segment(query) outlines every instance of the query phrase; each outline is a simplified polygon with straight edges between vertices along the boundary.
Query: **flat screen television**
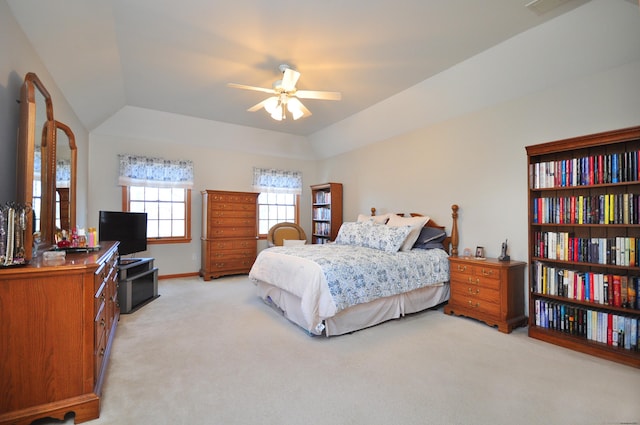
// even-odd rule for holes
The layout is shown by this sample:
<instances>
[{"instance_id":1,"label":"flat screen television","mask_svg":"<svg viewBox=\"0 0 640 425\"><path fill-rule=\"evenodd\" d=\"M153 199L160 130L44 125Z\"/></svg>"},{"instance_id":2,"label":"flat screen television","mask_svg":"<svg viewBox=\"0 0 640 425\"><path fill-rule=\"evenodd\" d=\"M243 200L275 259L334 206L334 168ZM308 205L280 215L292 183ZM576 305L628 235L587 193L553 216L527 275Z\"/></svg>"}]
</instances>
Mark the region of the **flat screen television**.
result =
<instances>
[{"instance_id":1,"label":"flat screen television","mask_svg":"<svg viewBox=\"0 0 640 425\"><path fill-rule=\"evenodd\" d=\"M107 211L99 211L99 241L119 241L119 255L125 255L147 250L147 213Z\"/></svg>"}]
</instances>

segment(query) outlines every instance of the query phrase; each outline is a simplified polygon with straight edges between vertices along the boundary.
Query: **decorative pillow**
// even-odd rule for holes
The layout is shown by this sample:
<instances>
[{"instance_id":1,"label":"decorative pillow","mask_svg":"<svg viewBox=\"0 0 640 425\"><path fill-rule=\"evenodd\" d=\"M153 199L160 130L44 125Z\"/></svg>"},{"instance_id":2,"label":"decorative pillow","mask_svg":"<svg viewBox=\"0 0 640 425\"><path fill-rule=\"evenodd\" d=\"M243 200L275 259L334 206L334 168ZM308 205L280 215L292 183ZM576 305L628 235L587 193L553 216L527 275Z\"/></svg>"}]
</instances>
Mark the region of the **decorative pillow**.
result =
<instances>
[{"instance_id":1,"label":"decorative pillow","mask_svg":"<svg viewBox=\"0 0 640 425\"><path fill-rule=\"evenodd\" d=\"M387 226L397 227L398 226L410 226L411 228L410 232L401 247L399 251L410 251L417 239L423 226L431 219L427 216L407 217L401 217L396 215L392 215L387 223Z\"/></svg>"},{"instance_id":2,"label":"decorative pillow","mask_svg":"<svg viewBox=\"0 0 640 425\"><path fill-rule=\"evenodd\" d=\"M430 227L423 227L420 232L419 236L413 246L413 248L423 249L444 248L442 243L446 237L446 232L440 228Z\"/></svg>"},{"instance_id":3,"label":"decorative pillow","mask_svg":"<svg viewBox=\"0 0 640 425\"><path fill-rule=\"evenodd\" d=\"M362 230L361 228L365 225L364 222L343 222L340 228L337 236L335 241L337 244L350 245L361 245L362 235Z\"/></svg>"},{"instance_id":4,"label":"decorative pillow","mask_svg":"<svg viewBox=\"0 0 640 425\"><path fill-rule=\"evenodd\" d=\"M347 222L342 224L335 242L338 244L361 246L381 250L387 252L397 252L407 237L411 230L411 226L403 226L391 227L379 224L369 224L365 222Z\"/></svg>"},{"instance_id":5,"label":"decorative pillow","mask_svg":"<svg viewBox=\"0 0 640 425\"><path fill-rule=\"evenodd\" d=\"M392 214L390 213L385 214L376 216L372 216L363 214L359 214L357 218L357 222L372 222L378 224L386 224L389 218Z\"/></svg>"},{"instance_id":6,"label":"decorative pillow","mask_svg":"<svg viewBox=\"0 0 640 425\"><path fill-rule=\"evenodd\" d=\"M299 240L283 239L283 246L287 247L288 246L299 246L304 245L306 244L306 240Z\"/></svg>"}]
</instances>

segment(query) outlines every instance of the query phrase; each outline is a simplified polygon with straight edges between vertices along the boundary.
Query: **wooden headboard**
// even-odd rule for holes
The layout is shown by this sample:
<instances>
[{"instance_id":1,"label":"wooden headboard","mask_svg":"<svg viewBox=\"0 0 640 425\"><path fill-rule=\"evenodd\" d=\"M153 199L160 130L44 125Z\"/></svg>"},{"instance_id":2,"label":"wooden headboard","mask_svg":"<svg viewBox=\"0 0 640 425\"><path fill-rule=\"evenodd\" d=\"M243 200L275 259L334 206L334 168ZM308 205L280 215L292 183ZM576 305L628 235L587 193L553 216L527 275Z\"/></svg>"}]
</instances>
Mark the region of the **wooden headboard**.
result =
<instances>
[{"instance_id":1,"label":"wooden headboard","mask_svg":"<svg viewBox=\"0 0 640 425\"><path fill-rule=\"evenodd\" d=\"M455 204L451 206L452 214L452 220L451 233L447 236L443 242L443 245L446 251L452 256L458 256L458 250L459 238L457 222L459 205ZM446 228L436 223L430 218L424 227L429 227L440 228L446 232ZM424 215L417 213L410 213L410 217L423 216ZM371 210L371 215L376 216L376 209L372 207ZM401 216L405 215L402 213L396 213L397 215Z\"/></svg>"}]
</instances>

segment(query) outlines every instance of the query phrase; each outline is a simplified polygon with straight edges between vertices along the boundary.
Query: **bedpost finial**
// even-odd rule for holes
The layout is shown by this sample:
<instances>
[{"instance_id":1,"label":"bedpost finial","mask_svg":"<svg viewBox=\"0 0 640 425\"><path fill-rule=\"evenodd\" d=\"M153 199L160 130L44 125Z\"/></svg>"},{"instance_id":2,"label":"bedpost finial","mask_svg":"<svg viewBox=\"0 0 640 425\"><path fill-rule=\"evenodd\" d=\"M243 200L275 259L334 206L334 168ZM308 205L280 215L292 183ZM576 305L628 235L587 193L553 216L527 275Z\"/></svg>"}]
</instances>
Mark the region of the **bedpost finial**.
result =
<instances>
[{"instance_id":1,"label":"bedpost finial","mask_svg":"<svg viewBox=\"0 0 640 425\"><path fill-rule=\"evenodd\" d=\"M375 216L376 214L376 209L377 208L373 207L371 209L371 216Z\"/></svg>"},{"instance_id":2,"label":"bedpost finial","mask_svg":"<svg viewBox=\"0 0 640 425\"><path fill-rule=\"evenodd\" d=\"M458 213L459 206L456 204L451 205L452 214L452 218L451 243L451 250L450 255L457 257L458 255L458 250L459 238L457 225Z\"/></svg>"}]
</instances>

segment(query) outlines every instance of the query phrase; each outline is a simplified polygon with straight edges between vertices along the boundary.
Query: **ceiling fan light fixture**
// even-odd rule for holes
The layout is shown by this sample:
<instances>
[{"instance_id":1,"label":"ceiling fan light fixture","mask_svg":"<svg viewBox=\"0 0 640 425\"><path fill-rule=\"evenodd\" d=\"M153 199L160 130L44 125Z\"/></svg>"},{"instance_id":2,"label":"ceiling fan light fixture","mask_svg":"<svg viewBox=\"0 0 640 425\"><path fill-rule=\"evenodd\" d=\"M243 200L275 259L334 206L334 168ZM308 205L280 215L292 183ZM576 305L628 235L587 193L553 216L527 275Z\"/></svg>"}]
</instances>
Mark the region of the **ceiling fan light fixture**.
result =
<instances>
[{"instance_id":1,"label":"ceiling fan light fixture","mask_svg":"<svg viewBox=\"0 0 640 425\"><path fill-rule=\"evenodd\" d=\"M291 113L294 120L296 120L302 117L303 117L304 113L300 110L290 110L290 114Z\"/></svg>"},{"instance_id":2,"label":"ceiling fan light fixture","mask_svg":"<svg viewBox=\"0 0 640 425\"><path fill-rule=\"evenodd\" d=\"M278 105L278 97L273 96L267 99L264 103L264 108L269 114L273 114L275 111Z\"/></svg>"},{"instance_id":3,"label":"ceiling fan light fixture","mask_svg":"<svg viewBox=\"0 0 640 425\"><path fill-rule=\"evenodd\" d=\"M295 98L291 98L287 104L287 108L290 113L291 113L294 120L296 120L302 117L303 117L304 113L301 108L301 102L299 101Z\"/></svg>"},{"instance_id":4,"label":"ceiling fan light fixture","mask_svg":"<svg viewBox=\"0 0 640 425\"><path fill-rule=\"evenodd\" d=\"M282 104L278 104L271 114L271 117L275 120L280 121L285 118L284 110L283 109Z\"/></svg>"}]
</instances>

